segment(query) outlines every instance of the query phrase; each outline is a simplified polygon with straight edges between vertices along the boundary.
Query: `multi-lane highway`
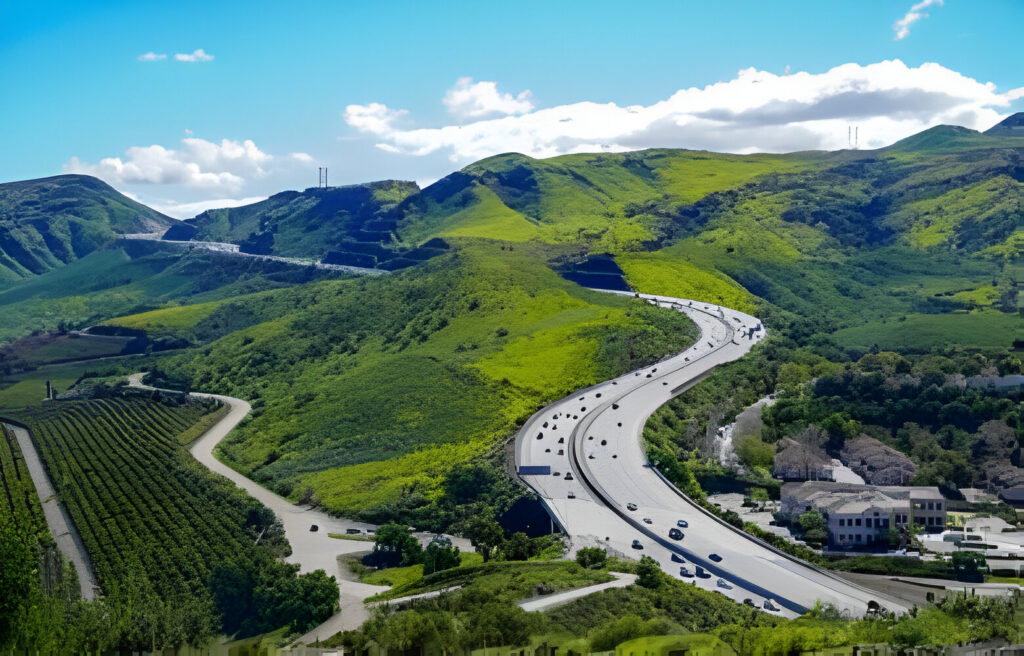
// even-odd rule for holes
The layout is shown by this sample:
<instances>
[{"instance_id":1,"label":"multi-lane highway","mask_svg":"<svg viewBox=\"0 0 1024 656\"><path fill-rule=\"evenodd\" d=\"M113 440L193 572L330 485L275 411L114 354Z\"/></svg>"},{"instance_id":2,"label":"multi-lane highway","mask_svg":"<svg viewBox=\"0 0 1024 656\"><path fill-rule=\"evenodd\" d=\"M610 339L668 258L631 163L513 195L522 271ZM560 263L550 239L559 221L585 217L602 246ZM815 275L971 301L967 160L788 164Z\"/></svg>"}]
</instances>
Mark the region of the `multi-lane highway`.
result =
<instances>
[{"instance_id":1,"label":"multi-lane highway","mask_svg":"<svg viewBox=\"0 0 1024 656\"><path fill-rule=\"evenodd\" d=\"M907 608L903 602L859 586L785 554L724 523L679 492L648 463L641 440L644 423L655 409L699 382L716 366L741 358L766 334L759 320L741 312L706 303L660 296L640 295L649 302L687 314L700 329L700 336L689 349L664 361L576 393L550 405L531 417L518 434L515 452L519 476L538 493L556 521L573 542L574 548L597 544L617 553L653 556L668 574L743 602L747 598L759 608L778 609L771 612L790 617L802 614L820 600L858 617L877 605L900 613ZM692 575L701 567L707 577L683 575L683 566ZM684 533L680 540L668 536L673 527Z\"/></svg>"}]
</instances>

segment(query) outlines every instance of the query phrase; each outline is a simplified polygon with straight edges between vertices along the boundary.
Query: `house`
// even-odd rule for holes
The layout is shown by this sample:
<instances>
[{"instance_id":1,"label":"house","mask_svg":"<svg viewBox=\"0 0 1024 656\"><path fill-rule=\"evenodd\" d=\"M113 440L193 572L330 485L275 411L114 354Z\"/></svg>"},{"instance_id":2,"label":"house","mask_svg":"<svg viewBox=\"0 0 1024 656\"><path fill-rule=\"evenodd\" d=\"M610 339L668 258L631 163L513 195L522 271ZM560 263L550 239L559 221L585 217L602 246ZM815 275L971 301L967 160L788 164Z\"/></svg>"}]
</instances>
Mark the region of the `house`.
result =
<instances>
[{"instance_id":1,"label":"house","mask_svg":"<svg viewBox=\"0 0 1024 656\"><path fill-rule=\"evenodd\" d=\"M817 481L808 481L803 483L786 483L781 488L781 512L795 522L805 512L816 510L826 517L829 545L833 547L867 548L888 545L890 528L905 528L913 523L923 526L927 532L940 532L946 528L946 503L937 487L876 486Z\"/></svg>"}]
</instances>

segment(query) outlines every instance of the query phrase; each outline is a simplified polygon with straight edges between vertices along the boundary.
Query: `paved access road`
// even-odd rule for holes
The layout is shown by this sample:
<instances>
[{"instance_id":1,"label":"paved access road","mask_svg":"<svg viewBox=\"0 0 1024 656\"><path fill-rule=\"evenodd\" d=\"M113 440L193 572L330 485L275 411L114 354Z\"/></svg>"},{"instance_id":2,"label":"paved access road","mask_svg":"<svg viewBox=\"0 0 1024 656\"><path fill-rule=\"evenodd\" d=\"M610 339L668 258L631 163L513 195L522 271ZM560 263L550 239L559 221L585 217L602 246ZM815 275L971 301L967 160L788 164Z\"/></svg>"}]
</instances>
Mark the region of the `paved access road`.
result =
<instances>
[{"instance_id":1,"label":"paved access road","mask_svg":"<svg viewBox=\"0 0 1024 656\"><path fill-rule=\"evenodd\" d=\"M250 403L237 398L220 395L193 393L197 397L217 399L229 407L229 413L199 438L190 449L191 454L208 469L227 478L271 509L282 522L288 539L292 547L292 553L286 560L300 565L300 571L304 573L321 569L338 580L340 592L341 611L307 635L310 641L318 636L325 639L338 631L358 628L369 616L369 611L364 607L363 599L389 589L385 586L376 586L362 583L339 568L338 556L367 550L371 545L366 542L330 538L329 533L345 533L349 528L366 530L374 526L331 516L324 512L307 506L295 504L265 488L219 461L213 454L215 446L234 429L251 411ZM129 376L129 385L146 389L155 389L140 383L144 373ZM319 527L316 532L309 531L312 525Z\"/></svg>"},{"instance_id":2,"label":"paved access road","mask_svg":"<svg viewBox=\"0 0 1024 656\"><path fill-rule=\"evenodd\" d=\"M74 565L78 579L82 597L87 600L95 599L97 585L91 561L74 524L63 505L59 501L29 433L25 428L11 424L5 424L14 434L25 461L29 473L41 503L49 531L63 557Z\"/></svg>"},{"instance_id":3,"label":"paved access road","mask_svg":"<svg viewBox=\"0 0 1024 656\"><path fill-rule=\"evenodd\" d=\"M622 554L655 557L666 573L740 601L749 599L760 608L770 598L781 615L793 617L812 607L817 599L857 616L865 615L871 601L899 613L907 608L901 601L867 589L784 554L722 522L692 502L661 477L648 463L641 441L643 428L652 411L705 378L716 366L741 358L766 334L758 319L734 310L702 302L651 295L639 295L653 304L685 313L700 328L700 336L689 349L669 359L581 391L548 406L529 419L518 434L515 451L521 478L540 495L553 516L572 540L574 548L597 545ZM681 540L670 539L668 533L681 519L688 523ZM711 575L707 578L681 576L682 565L693 574L698 565ZM547 474L525 468L551 468ZM636 539L643 549L631 547Z\"/></svg>"},{"instance_id":4,"label":"paved access road","mask_svg":"<svg viewBox=\"0 0 1024 656\"><path fill-rule=\"evenodd\" d=\"M638 577L634 574L612 572L610 573L614 580L607 582L567 591L560 593L535 597L517 602L518 606L527 612L547 610L563 605L575 600L609 589L625 587L634 583Z\"/></svg>"}]
</instances>

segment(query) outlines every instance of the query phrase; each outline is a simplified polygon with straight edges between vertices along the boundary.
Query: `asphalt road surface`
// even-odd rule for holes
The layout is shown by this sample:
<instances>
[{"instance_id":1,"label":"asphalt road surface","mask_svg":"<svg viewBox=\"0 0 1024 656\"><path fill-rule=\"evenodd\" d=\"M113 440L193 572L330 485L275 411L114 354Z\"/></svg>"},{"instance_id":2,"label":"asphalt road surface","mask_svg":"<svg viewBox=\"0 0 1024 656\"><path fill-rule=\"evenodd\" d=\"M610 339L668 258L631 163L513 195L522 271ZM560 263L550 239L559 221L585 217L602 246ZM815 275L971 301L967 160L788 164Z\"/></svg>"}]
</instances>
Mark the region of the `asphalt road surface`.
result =
<instances>
[{"instance_id":1,"label":"asphalt road surface","mask_svg":"<svg viewBox=\"0 0 1024 656\"><path fill-rule=\"evenodd\" d=\"M576 393L550 405L531 417L518 434L515 452L521 478L540 495L555 520L572 539L574 548L599 545L615 552L652 556L668 574L739 601L749 599L760 609L769 598L780 616L794 617L807 611L819 599L855 616L864 616L872 602L899 613L907 609L904 602L861 586L782 553L723 522L689 500L649 465L640 439L647 419L654 410L699 382L717 366L740 358L766 335L760 320L743 313L704 302L641 294L649 302L687 314L700 328L700 336L688 350L661 362ZM680 519L688 523L681 541L667 535ZM692 574L698 566L711 575L706 578L681 576L682 565ZM642 548L632 548L635 539Z\"/></svg>"}]
</instances>

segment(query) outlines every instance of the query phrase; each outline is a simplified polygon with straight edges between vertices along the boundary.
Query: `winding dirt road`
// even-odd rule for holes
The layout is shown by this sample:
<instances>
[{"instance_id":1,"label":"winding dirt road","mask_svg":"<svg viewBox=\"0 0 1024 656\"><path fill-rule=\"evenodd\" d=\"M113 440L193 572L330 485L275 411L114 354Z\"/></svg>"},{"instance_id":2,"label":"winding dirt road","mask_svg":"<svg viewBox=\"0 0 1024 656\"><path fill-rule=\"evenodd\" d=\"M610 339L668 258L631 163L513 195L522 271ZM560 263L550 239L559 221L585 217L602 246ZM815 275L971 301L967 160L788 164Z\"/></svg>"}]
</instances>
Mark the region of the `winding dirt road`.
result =
<instances>
[{"instance_id":1,"label":"winding dirt road","mask_svg":"<svg viewBox=\"0 0 1024 656\"><path fill-rule=\"evenodd\" d=\"M298 564L302 573L323 569L327 574L335 577L339 585L341 611L299 639L298 642L311 642L318 637L327 638L339 631L357 629L371 614L363 602L366 598L384 591L389 588L361 583L348 573L341 571L337 560L340 555L364 551L369 547L367 542L330 538L329 533L345 533L349 528L368 529L374 526L331 516L324 512L306 505L297 505L274 493L229 467L214 456L215 447L251 412L251 404L238 398L204 393L192 393L196 398L215 398L229 407L229 412L194 443L190 449L192 456L211 471L227 478L272 510L282 522L292 551L286 562ZM141 383L144 373L129 375L129 386L152 390L158 389ZM311 525L318 525L318 531L310 532Z\"/></svg>"}]
</instances>

